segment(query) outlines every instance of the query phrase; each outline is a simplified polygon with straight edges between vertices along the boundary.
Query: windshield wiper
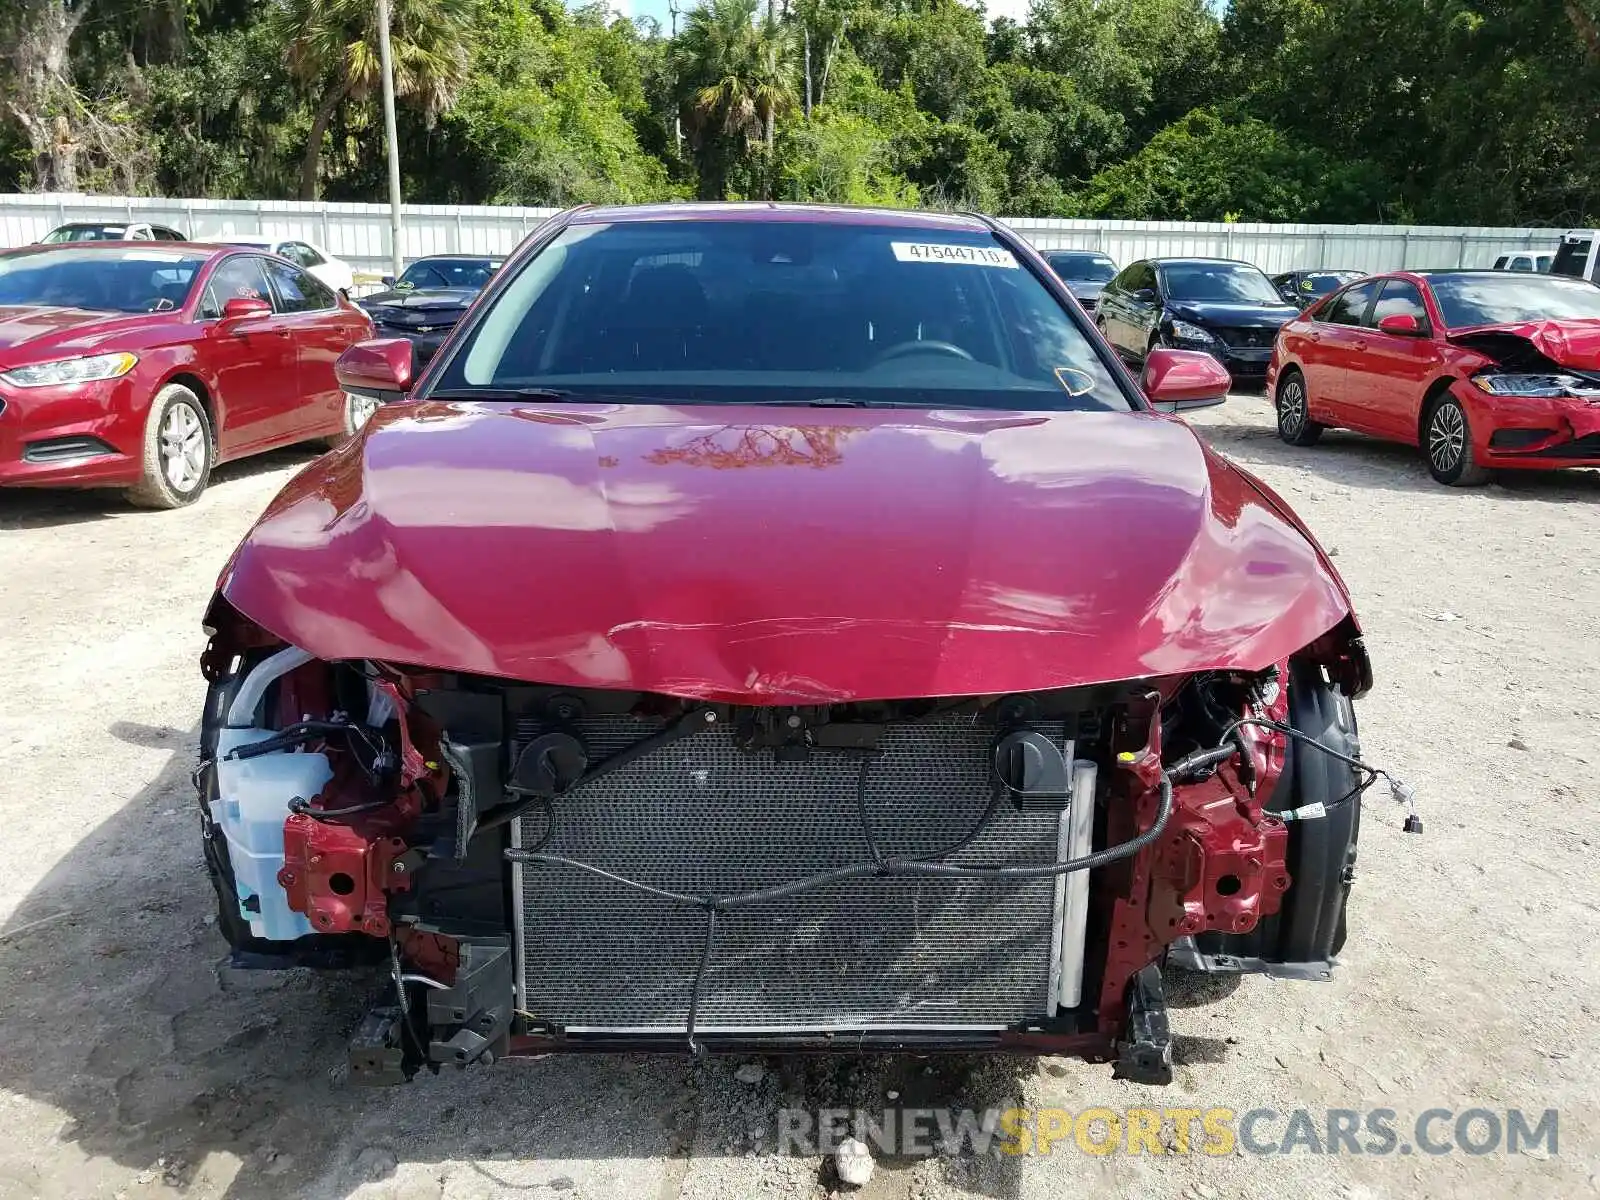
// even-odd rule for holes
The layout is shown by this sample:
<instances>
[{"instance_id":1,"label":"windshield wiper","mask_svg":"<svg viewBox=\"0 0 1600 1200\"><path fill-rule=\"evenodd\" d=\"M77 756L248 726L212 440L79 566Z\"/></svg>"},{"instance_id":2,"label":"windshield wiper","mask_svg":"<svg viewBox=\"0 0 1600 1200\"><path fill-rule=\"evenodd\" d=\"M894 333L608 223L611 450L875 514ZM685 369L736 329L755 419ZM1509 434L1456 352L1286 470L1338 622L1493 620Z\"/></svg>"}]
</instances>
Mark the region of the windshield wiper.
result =
<instances>
[{"instance_id":1,"label":"windshield wiper","mask_svg":"<svg viewBox=\"0 0 1600 1200\"><path fill-rule=\"evenodd\" d=\"M565 390L540 387L487 387L443 388L428 393L427 399L448 401L455 400L475 400L498 401L523 400L560 400L574 398L575 393Z\"/></svg>"}]
</instances>

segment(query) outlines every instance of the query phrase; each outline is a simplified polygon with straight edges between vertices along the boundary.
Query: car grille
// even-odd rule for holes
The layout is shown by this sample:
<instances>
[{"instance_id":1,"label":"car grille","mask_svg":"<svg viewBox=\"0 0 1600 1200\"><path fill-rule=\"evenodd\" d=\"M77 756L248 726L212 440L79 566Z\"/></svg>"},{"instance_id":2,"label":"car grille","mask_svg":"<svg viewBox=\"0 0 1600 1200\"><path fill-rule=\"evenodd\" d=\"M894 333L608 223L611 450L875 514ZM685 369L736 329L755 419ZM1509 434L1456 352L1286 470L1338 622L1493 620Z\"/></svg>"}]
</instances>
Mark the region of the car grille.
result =
<instances>
[{"instance_id":1,"label":"car grille","mask_svg":"<svg viewBox=\"0 0 1600 1200\"><path fill-rule=\"evenodd\" d=\"M424 328L431 330L449 328L457 322L461 314L460 309L398 309L391 311L377 310L373 315L374 323L382 326L409 331Z\"/></svg>"},{"instance_id":2,"label":"car grille","mask_svg":"<svg viewBox=\"0 0 1600 1200\"><path fill-rule=\"evenodd\" d=\"M1277 327L1220 327L1212 330L1226 345L1235 348L1260 349L1271 348L1279 331Z\"/></svg>"},{"instance_id":3,"label":"car grille","mask_svg":"<svg viewBox=\"0 0 1600 1200\"><path fill-rule=\"evenodd\" d=\"M701 995L697 1029L708 1032L1003 1027L1047 1013L1055 885L1050 879L1017 884L901 876L853 880L722 915ZM545 849L652 885L681 892L727 894L777 885L823 870L869 859L856 806L860 756L817 751L805 762L777 762L770 751L741 752L727 727L686 737L555 801L555 834ZM522 1006L540 1020L573 1031L682 1032L707 923L705 913L565 868L530 863L516 868ZM990 802L993 729L966 718L946 717L889 725L868 772L863 799L885 854L925 854L952 844L977 826ZM948 861L970 865L1041 864L1057 860L1061 814L1001 806L980 837ZM580 724L593 761L660 727L631 717L603 717ZM517 823L517 844L529 845L544 833L545 817L534 815Z\"/></svg>"},{"instance_id":4,"label":"car grille","mask_svg":"<svg viewBox=\"0 0 1600 1200\"><path fill-rule=\"evenodd\" d=\"M1555 459L1600 459L1600 434L1591 434L1558 444L1534 453L1528 457L1543 457Z\"/></svg>"}]
</instances>

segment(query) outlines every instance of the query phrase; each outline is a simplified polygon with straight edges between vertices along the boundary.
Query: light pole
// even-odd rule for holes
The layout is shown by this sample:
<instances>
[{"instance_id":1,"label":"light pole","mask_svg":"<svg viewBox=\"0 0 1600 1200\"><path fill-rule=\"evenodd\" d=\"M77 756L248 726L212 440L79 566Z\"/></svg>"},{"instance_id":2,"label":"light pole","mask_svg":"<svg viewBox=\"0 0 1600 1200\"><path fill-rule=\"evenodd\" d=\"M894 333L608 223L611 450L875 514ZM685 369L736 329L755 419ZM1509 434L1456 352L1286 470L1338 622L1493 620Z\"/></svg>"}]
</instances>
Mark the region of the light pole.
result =
<instances>
[{"instance_id":1,"label":"light pole","mask_svg":"<svg viewBox=\"0 0 1600 1200\"><path fill-rule=\"evenodd\" d=\"M390 208L392 273L397 279L403 272L403 260L401 243L401 193L396 121L393 69L390 35L390 0L376 0L377 8L380 66L382 78L382 98L386 136Z\"/></svg>"},{"instance_id":2,"label":"light pole","mask_svg":"<svg viewBox=\"0 0 1600 1200\"><path fill-rule=\"evenodd\" d=\"M667 0L671 24L671 41L675 43L678 30L678 18L680 11L678 0ZM681 116L674 110L674 127L675 149L678 158L682 158L682 138ZM674 70L673 83L674 93L676 86L676 75ZM669 61L676 61L671 59L669 50Z\"/></svg>"}]
</instances>

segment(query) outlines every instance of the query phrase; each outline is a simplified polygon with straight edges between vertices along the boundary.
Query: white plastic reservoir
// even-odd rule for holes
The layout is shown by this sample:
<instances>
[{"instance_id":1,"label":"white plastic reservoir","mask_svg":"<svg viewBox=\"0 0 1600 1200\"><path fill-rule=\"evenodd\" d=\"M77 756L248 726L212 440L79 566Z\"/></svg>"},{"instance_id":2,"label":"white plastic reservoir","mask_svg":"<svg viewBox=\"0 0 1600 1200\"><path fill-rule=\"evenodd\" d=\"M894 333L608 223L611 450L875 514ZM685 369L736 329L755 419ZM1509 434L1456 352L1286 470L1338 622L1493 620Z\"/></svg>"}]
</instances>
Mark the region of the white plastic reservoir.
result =
<instances>
[{"instance_id":1,"label":"white plastic reservoir","mask_svg":"<svg viewBox=\"0 0 1600 1200\"><path fill-rule=\"evenodd\" d=\"M333 774L326 754L298 750L275 752L244 760L230 759L227 755L237 747L274 737L274 731L260 728L223 728L219 733L216 764L219 799L214 818L226 836L241 912L255 936L272 940L292 940L313 931L307 917L288 908L286 893L276 879L285 858L284 823L290 814L289 803L296 798L310 800L321 791Z\"/></svg>"}]
</instances>

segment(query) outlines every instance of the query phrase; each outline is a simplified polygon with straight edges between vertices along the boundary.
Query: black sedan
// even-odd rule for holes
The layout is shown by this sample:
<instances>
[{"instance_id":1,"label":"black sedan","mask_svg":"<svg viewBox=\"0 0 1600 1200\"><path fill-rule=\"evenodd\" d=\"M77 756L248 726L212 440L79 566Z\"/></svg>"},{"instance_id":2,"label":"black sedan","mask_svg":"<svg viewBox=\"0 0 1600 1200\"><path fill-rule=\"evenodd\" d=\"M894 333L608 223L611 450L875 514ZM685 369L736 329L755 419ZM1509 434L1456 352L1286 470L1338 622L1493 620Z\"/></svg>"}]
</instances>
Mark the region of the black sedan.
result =
<instances>
[{"instance_id":1,"label":"black sedan","mask_svg":"<svg viewBox=\"0 0 1600 1200\"><path fill-rule=\"evenodd\" d=\"M413 261L398 280L385 276L386 290L360 299L358 303L373 319L378 337L403 337L413 342L418 366L431 360L452 329L503 262L503 258L486 256L434 255Z\"/></svg>"},{"instance_id":2,"label":"black sedan","mask_svg":"<svg viewBox=\"0 0 1600 1200\"><path fill-rule=\"evenodd\" d=\"M1116 276L1117 270L1114 260L1102 253L1078 250L1045 251L1044 256L1049 265L1087 312L1093 313L1104 285Z\"/></svg>"},{"instance_id":3,"label":"black sedan","mask_svg":"<svg viewBox=\"0 0 1600 1200\"><path fill-rule=\"evenodd\" d=\"M1338 289L1365 276L1365 272L1337 269L1318 268L1293 270L1272 277L1272 282L1285 301L1303 310L1318 300Z\"/></svg>"},{"instance_id":4,"label":"black sedan","mask_svg":"<svg viewBox=\"0 0 1600 1200\"><path fill-rule=\"evenodd\" d=\"M1227 259L1169 258L1140 260L1123 269L1102 291L1095 323L1123 357L1140 364L1151 349L1161 346L1208 352L1222 362L1239 386L1262 386L1277 332L1298 314L1299 309L1286 303L1264 273L1249 263Z\"/></svg>"}]
</instances>

